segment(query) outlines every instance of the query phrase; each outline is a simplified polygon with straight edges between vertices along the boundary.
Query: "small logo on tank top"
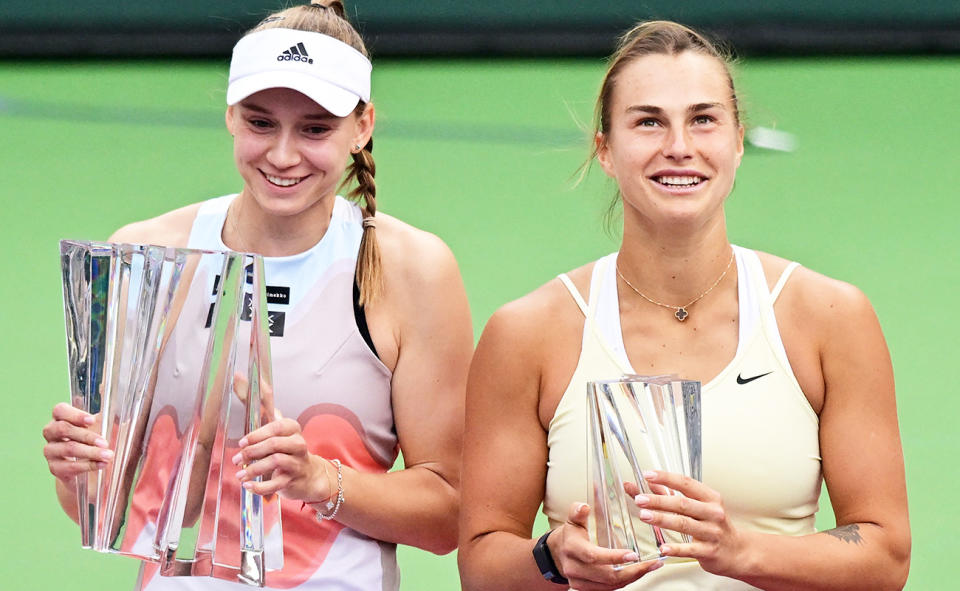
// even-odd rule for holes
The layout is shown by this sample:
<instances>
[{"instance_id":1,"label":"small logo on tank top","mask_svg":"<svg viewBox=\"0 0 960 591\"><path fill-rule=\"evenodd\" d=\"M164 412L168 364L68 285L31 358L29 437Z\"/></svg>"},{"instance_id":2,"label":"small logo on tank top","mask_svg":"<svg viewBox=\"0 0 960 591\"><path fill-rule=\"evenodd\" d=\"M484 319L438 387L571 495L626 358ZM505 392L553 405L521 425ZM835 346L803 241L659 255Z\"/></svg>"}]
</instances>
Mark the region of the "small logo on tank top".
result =
<instances>
[{"instance_id":1,"label":"small logo on tank top","mask_svg":"<svg viewBox=\"0 0 960 591\"><path fill-rule=\"evenodd\" d=\"M285 305L289 304L290 298L290 288L285 286L270 286L268 285L266 289L266 298L268 304L281 304Z\"/></svg>"},{"instance_id":2,"label":"small logo on tank top","mask_svg":"<svg viewBox=\"0 0 960 591\"><path fill-rule=\"evenodd\" d=\"M281 311L268 311L268 318L270 337L282 337L284 333L285 323L285 312ZM246 293L244 296L244 301L240 319L243 321L250 321L252 316L252 294ZM209 307L203 328L211 328L215 307L215 303L212 302Z\"/></svg>"},{"instance_id":3,"label":"small logo on tank top","mask_svg":"<svg viewBox=\"0 0 960 591\"><path fill-rule=\"evenodd\" d=\"M273 337L282 337L284 332L285 320L285 312L279 311L268 311L268 317L270 336Z\"/></svg>"},{"instance_id":4,"label":"small logo on tank top","mask_svg":"<svg viewBox=\"0 0 960 591\"><path fill-rule=\"evenodd\" d=\"M765 373L754 376L747 378L742 377L742 374L738 374L736 380L739 385L744 385L770 374L774 372L770 371Z\"/></svg>"}]
</instances>

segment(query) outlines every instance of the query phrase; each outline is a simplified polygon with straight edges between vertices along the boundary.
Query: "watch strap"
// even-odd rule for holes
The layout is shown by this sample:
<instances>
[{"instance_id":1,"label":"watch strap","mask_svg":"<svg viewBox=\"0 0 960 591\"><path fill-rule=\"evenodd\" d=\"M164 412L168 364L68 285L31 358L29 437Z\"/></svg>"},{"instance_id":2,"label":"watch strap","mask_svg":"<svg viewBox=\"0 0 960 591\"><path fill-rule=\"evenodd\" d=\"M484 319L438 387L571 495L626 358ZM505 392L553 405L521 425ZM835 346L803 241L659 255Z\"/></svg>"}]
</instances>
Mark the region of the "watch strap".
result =
<instances>
[{"instance_id":1,"label":"watch strap","mask_svg":"<svg viewBox=\"0 0 960 591\"><path fill-rule=\"evenodd\" d=\"M547 541L548 536L552 533L552 529L540 537L533 549L533 556L540 571L546 580L557 584L568 585L569 581L561 575L559 570L551 554Z\"/></svg>"}]
</instances>

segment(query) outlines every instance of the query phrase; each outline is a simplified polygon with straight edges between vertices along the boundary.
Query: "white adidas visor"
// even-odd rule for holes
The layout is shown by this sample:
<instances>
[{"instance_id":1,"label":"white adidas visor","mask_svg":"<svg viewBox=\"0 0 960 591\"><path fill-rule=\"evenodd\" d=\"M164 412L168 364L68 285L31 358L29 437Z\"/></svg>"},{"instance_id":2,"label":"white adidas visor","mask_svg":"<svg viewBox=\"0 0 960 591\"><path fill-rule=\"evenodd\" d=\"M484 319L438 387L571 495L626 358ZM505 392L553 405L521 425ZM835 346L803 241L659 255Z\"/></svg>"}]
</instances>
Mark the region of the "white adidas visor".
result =
<instances>
[{"instance_id":1,"label":"white adidas visor","mask_svg":"<svg viewBox=\"0 0 960 591\"><path fill-rule=\"evenodd\" d=\"M304 94L337 117L346 117L360 101L369 102L372 65L364 55L345 43L323 34L282 28L271 28L245 35L233 48L226 99L227 105L233 105L259 91L271 88L289 88Z\"/></svg>"}]
</instances>

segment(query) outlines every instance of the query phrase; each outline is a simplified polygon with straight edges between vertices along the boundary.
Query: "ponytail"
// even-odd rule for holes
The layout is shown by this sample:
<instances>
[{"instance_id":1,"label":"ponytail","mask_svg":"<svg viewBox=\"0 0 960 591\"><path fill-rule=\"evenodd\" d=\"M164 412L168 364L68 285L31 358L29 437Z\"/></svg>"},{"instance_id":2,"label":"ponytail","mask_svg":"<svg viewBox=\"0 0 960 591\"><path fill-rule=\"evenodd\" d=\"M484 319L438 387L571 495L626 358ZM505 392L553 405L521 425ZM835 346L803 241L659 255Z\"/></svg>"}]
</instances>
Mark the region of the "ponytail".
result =
<instances>
[{"instance_id":1,"label":"ponytail","mask_svg":"<svg viewBox=\"0 0 960 591\"><path fill-rule=\"evenodd\" d=\"M346 196L356 202L362 201L361 208L363 212L363 234L361 240L356 269L356 280L359 291L359 305L363 306L378 299L382 295L383 289L382 267L379 247L375 232L376 228L376 189L375 176L376 166L372 155L373 143L372 138L366 146L352 154L353 161L341 186L344 186L355 180L357 185Z\"/></svg>"}]
</instances>

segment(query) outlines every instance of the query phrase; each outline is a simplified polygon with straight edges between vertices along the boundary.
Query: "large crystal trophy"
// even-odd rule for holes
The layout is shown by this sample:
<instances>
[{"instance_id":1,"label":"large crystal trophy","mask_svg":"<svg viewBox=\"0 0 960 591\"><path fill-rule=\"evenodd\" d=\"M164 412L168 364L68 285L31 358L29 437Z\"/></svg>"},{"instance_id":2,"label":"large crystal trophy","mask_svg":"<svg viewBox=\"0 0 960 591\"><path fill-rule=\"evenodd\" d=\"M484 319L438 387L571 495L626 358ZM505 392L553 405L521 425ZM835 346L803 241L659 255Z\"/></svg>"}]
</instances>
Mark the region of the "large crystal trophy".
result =
<instances>
[{"instance_id":1,"label":"large crystal trophy","mask_svg":"<svg viewBox=\"0 0 960 591\"><path fill-rule=\"evenodd\" d=\"M682 474L701 480L700 383L671 376L625 376L619 379L589 382L587 386L588 414L588 479L593 510L589 517L588 529L595 544L606 548L632 550L643 560L662 558L659 547L664 544L690 541L689 536L645 523L639 519L639 509L632 500L638 489L642 493L681 494L670 489L653 492L642 476L644 470L661 470Z\"/></svg>"},{"instance_id":2,"label":"large crystal trophy","mask_svg":"<svg viewBox=\"0 0 960 591\"><path fill-rule=\"evenodd\" d=\"M71 403L97 417L94 427L116 454L104 469L77 477L81 546L103 552L118 553L159 564L159 575L211 576L263 587L266 571L283 567L279 498L255 495L241 487L231 462L242 436L274 419L270 349L263 261L259 256L234 252L63 240L60 244Z\"/></svg>"}]
</instances>

